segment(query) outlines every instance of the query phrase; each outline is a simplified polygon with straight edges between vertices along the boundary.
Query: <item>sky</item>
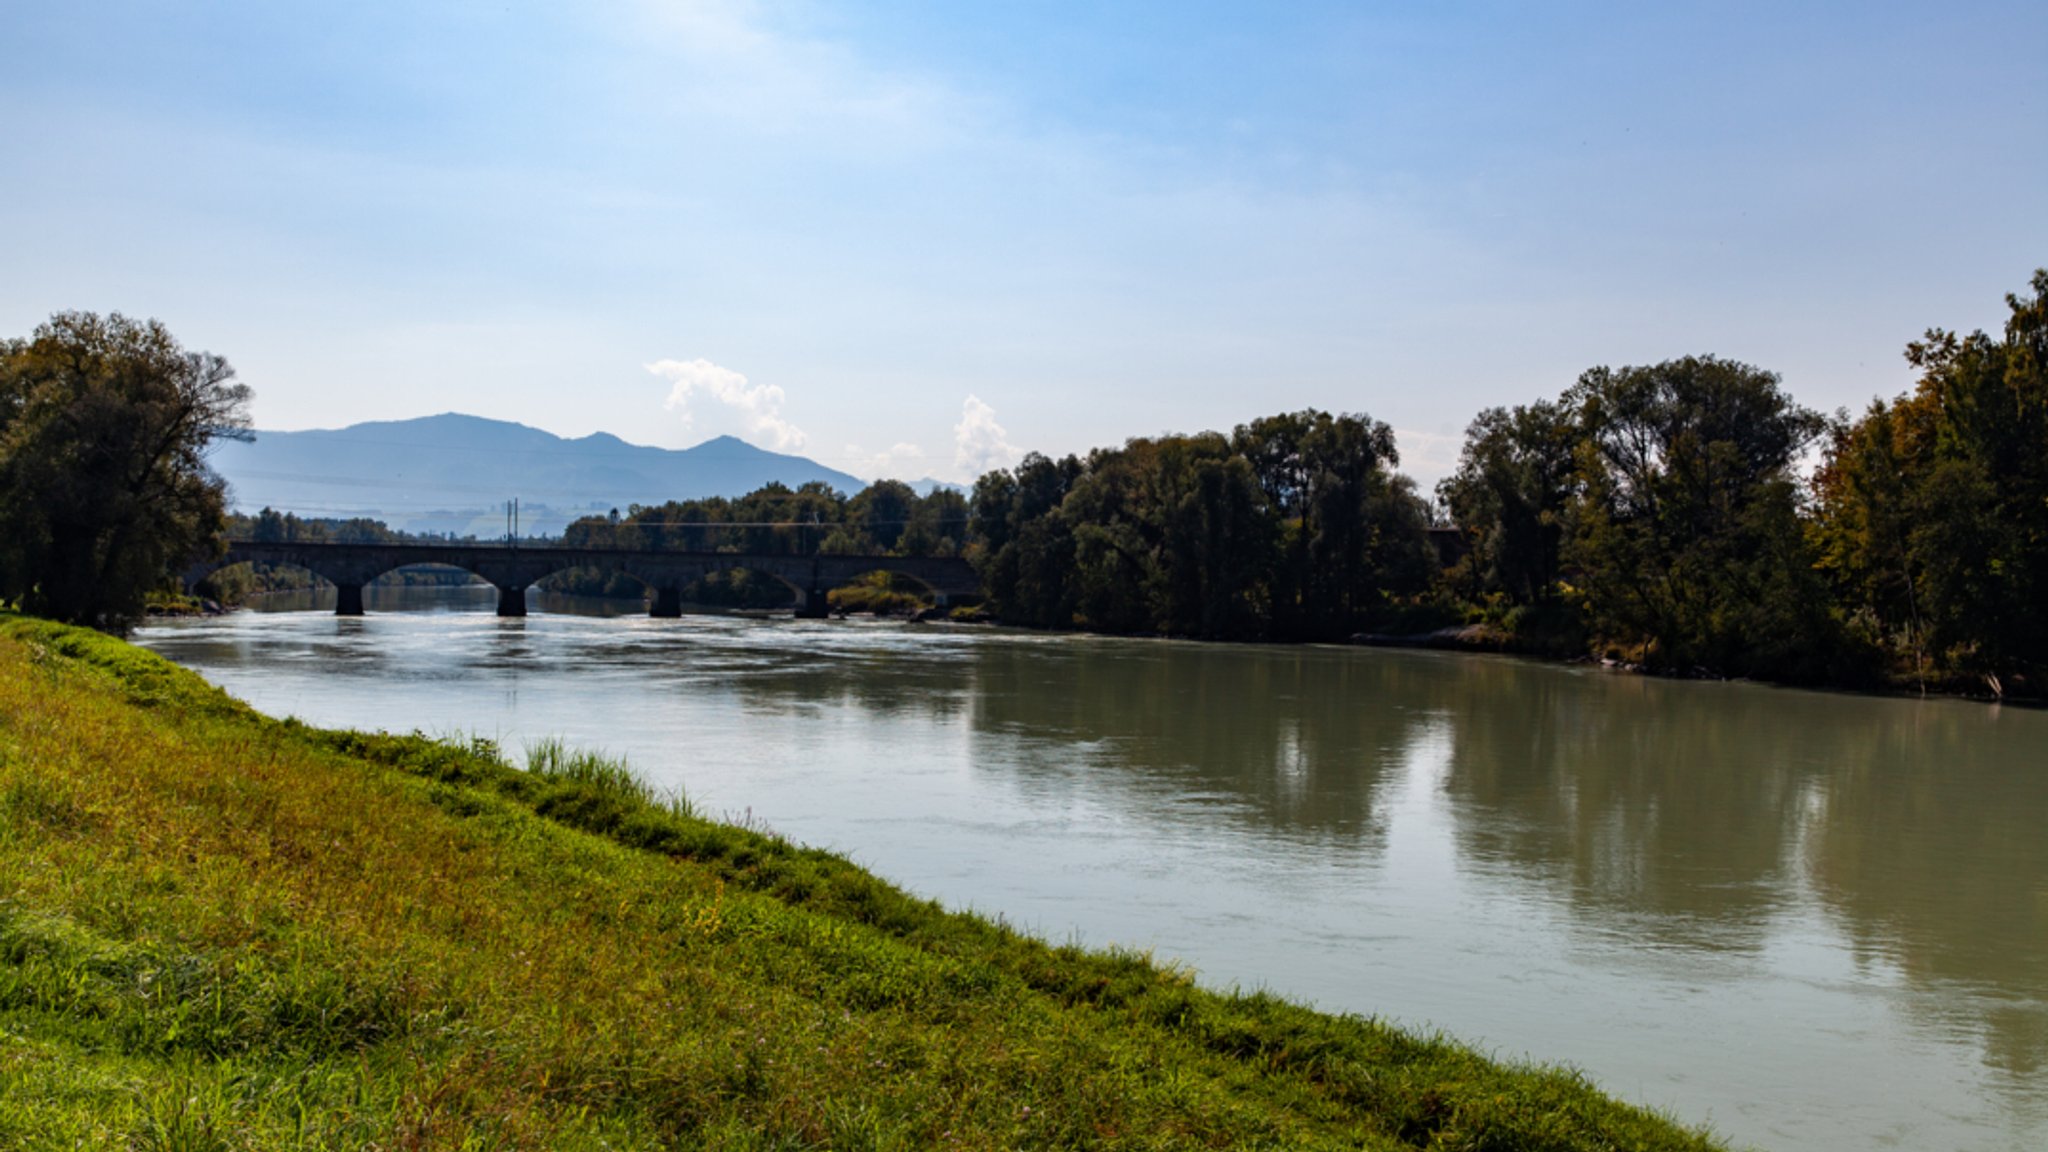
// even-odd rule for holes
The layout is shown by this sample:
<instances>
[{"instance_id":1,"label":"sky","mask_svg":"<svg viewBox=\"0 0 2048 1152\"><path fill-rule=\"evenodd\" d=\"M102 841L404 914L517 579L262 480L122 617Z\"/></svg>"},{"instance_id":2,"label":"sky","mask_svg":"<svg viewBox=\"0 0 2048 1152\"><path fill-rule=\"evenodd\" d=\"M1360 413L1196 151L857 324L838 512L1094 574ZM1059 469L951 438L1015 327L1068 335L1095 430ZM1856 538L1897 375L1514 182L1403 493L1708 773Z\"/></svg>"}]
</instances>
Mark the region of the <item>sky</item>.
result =
<instances>
[{"instance_id":1,"label":"sky","mask_svg":"<svg viewBox=\"0 0 2048 1152\"><path fill-rule=\"evenodd\" d=\"M2008 294L2048 261L2048 4L2014 3L1126 3L710 0L309 5L4 1L0 14L0 336L24 336L55 310L159 317L189 347L225 354L254 389L257 427L295 430L455 411L677 448L726 433L868 477L966 479L1035 450L1057 455L1162 432L1216 429L1303 406L1370 414L1398 431L1405 469L1427 486L1454 466L1462 429L1479 409L1555 396L1586 369L1711 353L1771 369L1808 406L1854 409L1912 386L1902 347L1929 327L1997 329Z\"/></svg>"}]
</instances>

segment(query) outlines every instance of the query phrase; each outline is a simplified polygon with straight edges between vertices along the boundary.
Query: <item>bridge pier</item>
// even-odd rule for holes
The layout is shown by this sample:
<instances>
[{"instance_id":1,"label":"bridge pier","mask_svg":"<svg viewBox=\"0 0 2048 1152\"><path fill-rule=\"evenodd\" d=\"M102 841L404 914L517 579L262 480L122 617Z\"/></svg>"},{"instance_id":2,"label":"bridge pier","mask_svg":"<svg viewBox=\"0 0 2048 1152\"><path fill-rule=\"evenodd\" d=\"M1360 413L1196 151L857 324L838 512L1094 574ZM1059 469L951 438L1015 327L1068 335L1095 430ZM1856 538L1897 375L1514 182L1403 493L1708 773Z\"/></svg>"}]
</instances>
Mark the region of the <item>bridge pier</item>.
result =
<instances>
[{"instance_id":1,"label":"bridge pier","mask_svg":"<svg viewBox=\"0 0 2048 1152\"><path fill-rule=\"evenodd\" d=\"M825 619L829 614L829 601L825 591L814 587L808 591L798 591L794 614L797 619Z\"/></svg>"},{"instance_id":2,"label":"bridge pier","mask_svg":"<svg viewBox=\"0 0 2048 1152\"><path fill-rule=\"evenodd\" d=\"M520 585L515 587L502 585L497 587L499 595L496 615L503 617L523 617L527 616L526 599L526 585Z\"/></svg>"},{"instance_id":3,"label":"bridge pier","mask_svg":"<svg viewBox=\"0 0 2048 1152\"><path fill-rule=\"evenodd\" d=\"M681 606L681 589L674 586L666 586L656 589L650 603L650 616L657 618L679 618L682 613Z\"/></svg>"},{"instance_id":4,"label":"bridge pier","mask_svg":"<svg viewBox=\"0 0 2048 1152\"><path fill-rule=\"evenodd\" d=\"M364 616L363 592L364 585L360 583L336 583L337 597L335 615L340 616Z\"/></svg>"}]
</instances>

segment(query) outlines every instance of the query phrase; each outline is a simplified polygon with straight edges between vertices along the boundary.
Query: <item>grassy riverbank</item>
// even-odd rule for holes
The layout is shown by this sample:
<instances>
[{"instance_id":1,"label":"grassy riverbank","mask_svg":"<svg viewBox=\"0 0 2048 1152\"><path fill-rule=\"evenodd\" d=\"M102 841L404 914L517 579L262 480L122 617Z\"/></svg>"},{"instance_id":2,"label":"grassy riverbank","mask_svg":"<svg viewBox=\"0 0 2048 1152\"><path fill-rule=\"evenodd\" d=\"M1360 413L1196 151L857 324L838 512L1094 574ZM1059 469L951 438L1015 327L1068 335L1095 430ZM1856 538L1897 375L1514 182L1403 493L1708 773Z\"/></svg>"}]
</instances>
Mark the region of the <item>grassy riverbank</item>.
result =
<instances>
[{"instance_id":1,"label":"grassy riverbank","mask_svg":"<svg viewBox=\"0 0 2048 1152\"><path fill-rule=\"evenodd\" d=\"M168 1148L847 1148L1172 1147L1570 1149L1711 1149L1712 1141L1606 1098L1572 1074L1496 1064L1454 1044L1260 997L1217 994L1139 956L1055 947L911 897L834 856L700 817L603 760L546 747L520 772L490 747L319 730L263 717L160 658L96 633L0 617L0 1146Z\"/></svg>"}]
</instances>

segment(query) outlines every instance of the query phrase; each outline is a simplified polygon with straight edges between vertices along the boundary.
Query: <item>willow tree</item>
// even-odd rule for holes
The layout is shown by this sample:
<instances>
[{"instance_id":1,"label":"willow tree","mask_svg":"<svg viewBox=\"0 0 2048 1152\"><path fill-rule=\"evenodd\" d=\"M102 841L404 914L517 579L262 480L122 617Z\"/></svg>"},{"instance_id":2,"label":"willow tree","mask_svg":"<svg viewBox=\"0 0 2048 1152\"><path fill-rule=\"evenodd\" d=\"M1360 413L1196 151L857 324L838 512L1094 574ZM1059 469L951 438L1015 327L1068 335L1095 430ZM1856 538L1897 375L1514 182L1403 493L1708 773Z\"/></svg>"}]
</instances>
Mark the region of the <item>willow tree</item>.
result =
<instances>
[{"instance_id":1,"label":"willow tree","mask_svg":"<svg viewBox=\"0 0 2048 1152\"><path fill-rule=\"evenodd\" d=\"M249 390L221 356L184 350L160 322L66 311L54 315L29 338L0 341L0 597L31 613L113 630L123 629L141 615L148 592L168 585L192 561L219 553L225 521L225 484L206 464L207 447L218 439L247 439Z\"/></svg>"}]
</instances>

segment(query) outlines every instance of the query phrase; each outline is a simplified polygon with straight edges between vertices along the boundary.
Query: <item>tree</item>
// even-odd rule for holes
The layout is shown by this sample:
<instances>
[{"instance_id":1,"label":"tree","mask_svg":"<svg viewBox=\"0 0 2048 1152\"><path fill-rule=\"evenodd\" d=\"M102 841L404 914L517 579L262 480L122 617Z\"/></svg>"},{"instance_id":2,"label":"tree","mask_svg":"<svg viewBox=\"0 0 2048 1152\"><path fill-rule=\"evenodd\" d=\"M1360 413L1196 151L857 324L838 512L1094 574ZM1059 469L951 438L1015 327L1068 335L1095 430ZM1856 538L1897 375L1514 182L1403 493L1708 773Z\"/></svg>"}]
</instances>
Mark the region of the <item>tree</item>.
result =
<instances>
[{"instance_id":1,"label":"tree","mask_svg":"<svg viewBox=\"0 0 2048 1152\"><path fill-rule=\"evenodd\" d=\"M1774 373L1712 357L1688 357L1651 366L1588 370L1564 399L1578 416L1577 489L1570 508L1565 560L1601 635L1641 646L1643 659L1654 666L1811 680L1825 674L1834 654L1826 598L1802 535L1794 462L1826 429L1825 419L1793 402Z\"/></svg>"},{"instance_id":2,"label":"tree","mask_svg":"<svg viewBox=\"0 0 2048 1152\"><path fill-rule=\"evenodd\" d=\"M1227 439L1218 433L1164 439L1157 454L1152 506L1157 525L1159 571L1154 591L1155 611L1170 631L1212 639L1254 639L1266 631L1264 605L1273 562L1274 522L1250 462L1232 452Z\"/></svg>"},{"instance_id":3,"label":"tree","mask_svg":"<svg viewBox=\"0 0 2048 1152\"><path fill-rule=\"evenodd\" d=\"M919 504L919 497L910 486L900 481L884 479L873 482L847 503L847 521L873 542L876 550L895 554Z\"/></svg>"},{"instance_id":4,"label":"tree","mask_svg":"<svg viewBox=\"0 0 2048 1152\"><path fill-rule=\"evenodd\" d=\"M1362 414L1331 414L1312 409L1256 420L1236 428L1230 441L1234 451L1246 459L1278 523L1279 555L1270 590L1273 629L1284 639L1335 638L1355 632L1392 595L1417 592L1435 572L1434 555L1427 538L1428 511L1411 486L1392 471L1399 461L1392 427Z\"/></svg>"},{"instance_id":5,"label":"tree","mask_svg":"<svg viewBox=\"0 0 2048 1152\"><path fill-rule=\"evenodd\" d=\"M967 498L959 491L946 487L937 487L919 501L911 522L898 544L898 550L905 555L958 556L966 536L970 516Z\"/></svg>"},{"instance_id":6,"label":"tree","mask_svg":"<svg viewBox=\"0 0 2048 1152\"><path fill-rule=\"evenodd\" d=\"M971 553L991 599L1006 620L1034 627L1073 627L1075 593L1072 584L1075 543L1071 527L1059 509L1084 470L1081 462L1071 455L1058 461L1031 452L1012 471L994 470L978 479L971 500L971 529L977 541Z\"/></svg>"},{"instance_id":7,"label":"tree","mask_svg":"<svg viewBox=\"0 0 2048 1152\"><path fill-rule=\"evenodd\" d=\"M1263 590L1270 573L1272 519L1248 462L1235 454L1222 434L1133 439L1121 449L1091 452L1086 469L1062 504L1061 515L1072 524L1074 563L1066 578L1080 619L1091 629L1113 632L1163 632L1207 638L1256 638L1264 634Z\"/></svg>"},{"instance_id":8,"label":"tree","mask_svg":"<svg viewBox=\"0 0 2048 1152\"><path fill-rule=\"evenodd\" d=\"M2048 669L2048 620L2039 607L2048 600L2048 269L2034 273L2031 297L2008 295L2009 315L2002 340L1978 331L1964 338L1937 328L1907 348L1907 358L1922 374L1913 394L1872 406L1858 422L1839 425L1815 482L1819 503L1811 532L1837 596L1897 660L1910 661L1910 672L1977 676L1998 694L2014 676L2039 677Z\"/></svg>"},{"instance_id":9,"label":"tree","mask_svg":"<svg viewBox=\"0 0 2048 1152\"><path fill-rule=\"evenodd\" d=\"M1439 484L1438 495L1471 546L1456 575L1467 595L1502 594L1521 606L1539 604L1555 597L1563 542L1564 515L1573 491L1577 427L1570 411L1557 403L1541 401L1524 407L1485 409L1469 425L1457 472Z\"/></svg>"},{"instance_id":10,"label":"tree","mask_svg":"<svg viewBox=\"0 0 2048 1152\"><path fill-rule=\"evenodd\" d=\"M0 342L0 598L17 602L28 612L120 631L140 616L148 593L165 586L190 562L220 554L225 516L225 483L206 466L206 451L215 439L247 439L249 390L219 355L185 351L158 321L71 312L56 314L28 339Z\"/></svg>"}]
</instances>

